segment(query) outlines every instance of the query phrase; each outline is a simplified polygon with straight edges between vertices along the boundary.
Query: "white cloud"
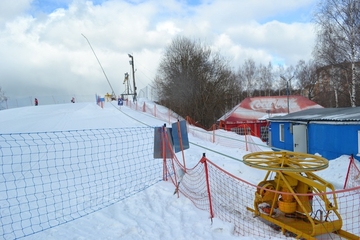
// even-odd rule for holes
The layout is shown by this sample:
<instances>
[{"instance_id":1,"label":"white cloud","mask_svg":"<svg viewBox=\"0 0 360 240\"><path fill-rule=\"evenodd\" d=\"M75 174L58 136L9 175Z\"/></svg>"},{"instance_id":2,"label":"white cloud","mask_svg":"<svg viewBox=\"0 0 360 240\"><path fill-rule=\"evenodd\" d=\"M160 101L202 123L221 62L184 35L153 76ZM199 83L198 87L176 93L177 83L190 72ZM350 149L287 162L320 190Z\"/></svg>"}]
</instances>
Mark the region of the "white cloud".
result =
<instances>
[{"instance_id":1,"label":"white cloud","mask_svg":"<svg viewBox=\"0 0 360 240\"><path fill-rule=\"evenodd\" d=\"M160 33L162 32L166 34L167 33L169 33L171 35L175 35L180 33L181 31L181 29L175 26L174 22L166 21L168 22L163 22L159 23L156 27L156 33Z\"/></svg>"},{"instance_id":2,"label":"white cloud","mask_svg":"<svg viewBox=\"0 0 360 240\"><path fill-rule=\"evenodd\" d=\"M16 18L25 11L29 9L32 0L22 0L10 1L4 0L0 2L0 26L4 25L7 21L12 20Z\"/></svg>"},{"instance_id":3,"label":"white cloud","mask_svg":"<svg viewBox=\"0 0 360 240\"><path fill-rule=\"evenodd\" d=\"M272 58L280 58L278 57L286 58L287 64L296 64L300 59L307 60L311 57L311 52L315 39L313 27L312 23L305 23L307 24L299 23L287 24L276 21L272 21L262 25L256 23L244 24L238 27L227 29L227 33L234 42L233 45L245 46L247 48L265 52L268 56L272 56L271 58L267 57L263 59L253 56L253 59L258 62L267 62L272 60ZM263 55L258 57L264 57Z\"/></svg>"},{"instance_id":4,"label":"white cloud","mask_svg":"<svg viewBox=\"0 0 360 240\"><path fill-rule=\"evenodd\" d=\"M223 34L216 38L215 43L216 49L222 49L223 54L227 56L231 56L231 60L236 70L245 60L250 58L259 63L265 64L271 61L272 61L272 57L269 53L265 51L260 48L254 48L246 46L244 46L240 44L235 44L231 38L227 35Z\"/></svg>"},{"instance_id":5,"label":"white cloud","mask_svg":"<svg viewBox=\"0 0 360 240\"><path fill-rule=\"evenodd\" d=\"M315 0L299 1L278 0L274 1L240 1L222 0L206 1L196 6L187 6L181 1L142 1L135 4L119 0L111 0L97 5L85 0L75 0L65 9L60 8L48 14L43 13L33 16L26 13L29 8L30 1L7 1L0 3L1 9L6 6L11 10L0 19L0 54L5 61L0 67L1 88L11 97L76 93L83 94L105 93L109 91L109 87L101 69L83 34L88 38L106 73L116 93L120 94L124 90L122 82L125 72L130 72L128 52L134 56L138 89L142 89L152 81L163 52L175 35L180 35L201 41L217 50L231 61L235 70L246 58L252 58L257 62L282 61L288 64L294 64L301 59L308 60L311 54L314 38L311 24L298 22L279 22L276 17L289 11L296 11L312 4Z\"/></svg>"}]
</instances>

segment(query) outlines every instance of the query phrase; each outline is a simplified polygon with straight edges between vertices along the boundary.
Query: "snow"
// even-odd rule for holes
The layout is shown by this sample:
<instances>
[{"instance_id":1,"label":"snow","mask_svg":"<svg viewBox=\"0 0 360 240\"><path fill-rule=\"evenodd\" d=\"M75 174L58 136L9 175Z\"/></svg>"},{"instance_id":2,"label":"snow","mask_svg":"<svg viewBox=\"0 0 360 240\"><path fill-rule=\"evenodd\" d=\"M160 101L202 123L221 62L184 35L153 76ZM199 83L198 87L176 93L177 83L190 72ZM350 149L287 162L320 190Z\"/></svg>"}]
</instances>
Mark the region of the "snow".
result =
<instances>
[{"instance_id":1,"label":"snow","mask_svg":"<svg viewBox=\"0 0 360 240\"><path fill-rule=\"evenodd\" d=\"M43 231L26 237L23 239L47 239L51 240L74 239L80 240L85 239L205 239L226 239L259 240L264 238L255 236L237 236L232 234L233 225L216 218L211 222L208 212L197 209L191 201L180 194L180 198L173 194L175 188L171 182L159 182L146 190L101 210L78 219ZM158 127L163 125L164 121L142 112L133 110L125 106L118 107L115 103L106 103L103 109L93 103L75 103L17 108L0 111L0 134L74 130L87 129L137 127L151 126ZM190 148L185 151L186 166L190 168L198 163L203 153L213 162L231 173L251 183L258 184L264 177L264 171L248 167L241 162L242 156L249 153L238 148L226 147L206 141L189 134ZM331 160L327 169L317 172L316 174L333 184L336 189L341 189L344 183L350 156L343 156L337 159Z\"/></svg>"}]
</instances>

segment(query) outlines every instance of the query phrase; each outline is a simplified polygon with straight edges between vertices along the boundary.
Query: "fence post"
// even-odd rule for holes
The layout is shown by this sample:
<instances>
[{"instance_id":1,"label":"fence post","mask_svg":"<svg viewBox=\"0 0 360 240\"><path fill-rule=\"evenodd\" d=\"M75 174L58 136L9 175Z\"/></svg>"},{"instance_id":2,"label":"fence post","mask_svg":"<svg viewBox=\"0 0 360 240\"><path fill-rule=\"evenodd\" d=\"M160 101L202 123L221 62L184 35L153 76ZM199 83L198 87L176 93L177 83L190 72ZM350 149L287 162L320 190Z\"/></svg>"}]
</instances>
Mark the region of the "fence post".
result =
<instances>
[{"instance_id":1,"label":"fence post","mask_svg":"<svg viewBox=\"0 0 360 240\"><path fill-rule=\"evenodd\" d=\"M245 123L244 128L245 139L246 151L248 151L248 147L247 134L247 126Z\"/></svg>"},{"instance_id":2,"label":"fence post","mask_svg":"<svg viewBox=\"0 0 360 240\"><path fill-rule=\"evenodd\" d=\"M171 123L171 118L170 120L171 112L171 111L172 110L168 109L168 121L170 125Z\"/></svg>"},{"instance_id":3,"label":"fence post","mask_svg":"<svg viewBox=\"0 0 360 240\"><path fill-rule=\"evenodd\" d=\"M180 122L178 119L177 124L177 130L179 138L181 153L182 151L183 165L183 166L186 172L186 165L184 153L182 138L180 126Z\"/></svg>"},{"instance_id":4,"label":"fence post","mask_svg":"<svg viewBox=\"0 0 360 240\"><path fill-rule=\"evenodd\" d=\"M166 153L166 124L164 124L162 130L161 138L162 142L162 148L163 164L163 180L166 181L167 181L167 174Z\"/></svg>"},{"instance_id":5,"label":"fence post","mask_svg":"<svg viewBox=\"0 0 360 240\"><path fill-rule=\"evenodd\" d=\"M213 141L211 142L215 143L215 134L216 126L217 125L213 124Z\"/></svg>"},{"instance_id":6,"label":"fence post","mask_svg":"<svg viewBox=\"0 0 360 240\"><path fill-rule=\"evenodd\" d=\"M353 155L352 153L351 156L349 158L350 162L349 163L347 172L345 181L343 189L347 188L346 187L349 175L351 166L354 160Z\"/></svg>"},{"instance_id":7,"label":"fence post","mask_svg":"<svg viewBox=\"0 0 360 240\"><path fill-rule=\"evenodd\" d=\"M185 119L186 123L187 131L189 134L189 124L190 126L189 118L187 115Z\"/></svg>"},{"instance_id":8,"label":"fence post","mask_svg":"<svg viewBox=\"0 0 360 240\"><path fill-rule=\"evenodd\" d=\"M199 161L204 164L205 172L206 182L208 195L209 201L210 216L211 220L214 216L212 207L212 203L210 187L209 178L208 170L207 159L205 156L205 153L203 153L203 156L201 160Z\"/></svg>"}]
</instances>

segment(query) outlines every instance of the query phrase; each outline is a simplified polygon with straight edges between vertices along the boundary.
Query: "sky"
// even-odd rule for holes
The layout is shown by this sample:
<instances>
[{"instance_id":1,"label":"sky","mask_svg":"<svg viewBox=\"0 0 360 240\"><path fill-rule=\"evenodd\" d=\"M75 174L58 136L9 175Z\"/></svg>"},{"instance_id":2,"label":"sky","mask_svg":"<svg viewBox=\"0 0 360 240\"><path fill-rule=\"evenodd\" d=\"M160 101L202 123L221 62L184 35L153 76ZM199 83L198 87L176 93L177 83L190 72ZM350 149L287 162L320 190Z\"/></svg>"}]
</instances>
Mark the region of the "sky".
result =
<instances>
[{"instance_id":1,"label":"sky","mask_svg":"<svg viewBox=\"0 0 360 240\"><path fill-rule=\"evenodd\" d=\"M16 1L0 1L0 55L3 60L0 66L0 87L9 99L31 98L43 96L92 96L96 94L114 93L119 95L128 91L123 83L125 72L132 73L128 53L134 57L135 80L138 94L150 98L151 84L156 74L159 63L166 48L177 35L200 41L225 57L234 71L247 59L251 58L257 63L290 66L301 60L310 60L315 38L314 26L311 20L317 0L275 0L271 1L251 0L172 0L166 1L152 0L18 0Z\"/></svg>"},{"instance_id":2,"label":"sky","mask_svg":"<svg viewBox=\"0 0 360 240\"><path fill-rule=\"evenodd\" d=\"M146 189L110 206L70 222L50 228L36 234L28 236L22 239L29 240L41 239L56 240L71 239L75 240L110 239L172 239L221 240L225 239L248 240L264 240L270 238L262 238L255 235L241 236L234 236L232 224L222 221L215 216L212 224L209 218L209 213L196 208L192 202L182 194L174 195L174 185L169 181L161 181ZM156 118L150 114L137 111L125 106L119 107L114 103L106 102L104 108L100 108L93 102L43 105L9 109L0 111L0 134L17 133L28 133L62 131L90 129L109 128L158 127L164 125L164 119ZM190 148L184 151L187 169L193 168L198 162L204 152L208 159L232 174L250 183L257 184L266 176L264 171L249 167L239 161L248 152L237 147L229 147L205 140L189 129ZM315 173L319 176L333 184L336 189L342 189L347 171L350 156L345 155L329 161L329 167ZM254 220L254 229L263 227L263 222ZM166 112L165 108L157 105L157 111ZM145 100L150 108L154 106L152 102ZM271 237L274 240L280 239L280 235ZM356 161L357 165L360 169L360 162ZM181 151L177 157L181 159ZM171 122L177 121L172 117ZM144 99L139 99L140 103Z\"/></svg>"}]
</instances>

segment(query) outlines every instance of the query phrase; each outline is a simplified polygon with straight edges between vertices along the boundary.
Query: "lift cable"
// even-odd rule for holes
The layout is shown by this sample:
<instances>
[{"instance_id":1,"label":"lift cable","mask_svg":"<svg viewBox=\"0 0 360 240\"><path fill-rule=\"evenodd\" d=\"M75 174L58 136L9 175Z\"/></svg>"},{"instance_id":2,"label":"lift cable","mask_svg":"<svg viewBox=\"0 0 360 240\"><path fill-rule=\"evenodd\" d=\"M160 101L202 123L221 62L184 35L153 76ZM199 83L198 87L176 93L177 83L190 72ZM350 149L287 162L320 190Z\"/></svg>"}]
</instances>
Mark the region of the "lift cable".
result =
<instances>
[{"instance_id":1,"label":"lift cable","mask_svg":"<svg viewBox=\"0 0 360 240\"><path fill-rule=\"evenodd\" d=\"M106 74L96 54L91 45L89 41L83 33L82 35L87 41L90 47L98 62L100 66L107 81L112 91L112 97L115 97L116 96L114 91Z\"/></svg>"}]
</instances>

